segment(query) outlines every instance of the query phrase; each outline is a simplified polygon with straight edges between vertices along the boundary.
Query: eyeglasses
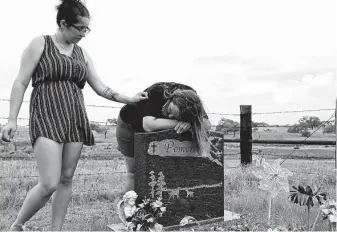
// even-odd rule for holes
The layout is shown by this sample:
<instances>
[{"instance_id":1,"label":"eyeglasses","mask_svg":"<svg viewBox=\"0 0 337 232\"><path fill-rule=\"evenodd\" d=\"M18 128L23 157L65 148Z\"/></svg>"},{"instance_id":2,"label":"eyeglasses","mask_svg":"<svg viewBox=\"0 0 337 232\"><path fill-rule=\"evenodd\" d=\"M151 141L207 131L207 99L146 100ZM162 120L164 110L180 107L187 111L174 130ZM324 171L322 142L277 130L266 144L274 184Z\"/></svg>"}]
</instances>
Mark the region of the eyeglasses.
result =
<instances>
[{"instance_id":1,"label":"eyeglasses","mask_svg":"<svg viewBox=\"0 0 337 232\"><path fill-rule=\"evenodd\" d=\"M91 30L91 29L85 26L77 26L73 24L69 25L72 26L79 32L85 34L83 35L87 35Z\"/></svg>"}]
</instances>

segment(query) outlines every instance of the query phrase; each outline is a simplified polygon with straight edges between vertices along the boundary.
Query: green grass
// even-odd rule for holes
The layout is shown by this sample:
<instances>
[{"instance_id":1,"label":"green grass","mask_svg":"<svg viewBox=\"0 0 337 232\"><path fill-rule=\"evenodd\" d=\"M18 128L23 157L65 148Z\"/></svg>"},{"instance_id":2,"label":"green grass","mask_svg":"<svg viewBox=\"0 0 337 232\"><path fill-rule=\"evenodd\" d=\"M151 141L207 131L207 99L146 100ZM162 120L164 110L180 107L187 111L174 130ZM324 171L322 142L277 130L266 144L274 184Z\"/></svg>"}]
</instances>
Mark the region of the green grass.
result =
<instances>
[{"instance_id":1,"label":"green grass","mask_svg":"<svg viewBox=\"0 0 337 232\"><path fill-rule=\"evenodd\" d=\"M125 171L123 161L121 155L112 160L80 160L75 174L73 188L73 196L70 203L66 219L63 230L106 230L106 225L117 222L114 206L122 193L125 181ZM1 183L0 218L0 230L8 230L9 226L14 220L21 206L27 191L37 183L37 173L35 161L15 160L6 160L1 163L1 176L6 178L0 178ZM26 225L32 230L48 230L48 225L50 225L51 211L50 200L44 208L37 213ZM34 177L18 178L23 176L32 176Z\"/></svg>"},{"instance_id":2,"label":"green grass","mask_svg":"<svg viewBox=\"0 0 337 232\"><path fill-rule=\"evenodd\" d=\"M120 156L112 160L80 160L74 180L74 192L65 221L63 230L107 230L106 225L118 222L114 208L122 192L125 175L117 172L124 172L123 162ZM267 198L264 192L257 188L258 181L252 174L249 169L225 169L225 209L244 215L245 222L251 229L264 230L268 229L267 220ZM14 178L24 175L37 175L34 161L6 160L1 163L1 176L9 176L13 178L1 178L1 185L2 192L1 197L0 230L6 230L15 218L27 191L37 183L37 177L27 178ZM333 161L324 161L288 160L284 163L285 167L294 172L294 176L289 178L290 185L307 184L320 186L332 196L335 196L336 181ZM281 192L273 201L272 221L273 225L293 225L305 227L306 223L305 209L293 204L288 200L286 192ZM51 207L50 202L25 225L34 230L47 230L50 222L51 214ZM316 230L328 230L327 224L319 220L316 226ZM232 165L238 164L237 160L228 160L225 164ZM311 222L317 214L317 207L313 208ZM95 173L104 173L97 175L89 175Z\"/></svg>"},{"instance_id":3,"label":"green grass","mask_svg":"<svg viewBox=\"0 0 337 232\"><path fill-rule=\"evenodd\" d=\"M225 169L225 181L224 185L225 191L225 209L244 215L247 222L250 228L254 228L258 230L265 230L268 228L267 221L268 205L267 194L258 188L258 179L252 173L250 168L243 169L237 168L235 169ZM331 197L335 199L336 193L336 172L334 161L317 161L295 160L288 160L282 165L295 174L289 178L289 183L290 187L293 185L298 186L298 184L322 187L322 191L327 192ZM273 199L272 212L272 227L281 226L287 226L305 227L306 223L306 216L305 207L301 207L290 202L288 198L288 193L281 191L277 197ZM329 229L327 223L319 220L316 225L316 230L325 230ZM311 223L313 223L319 209L316 205L311 212Z\"/></svg>"},{"instance_id":4,"label":"green grass","mask_svg":"<svg viewBox=\"0 0 337 232\"><path fill-rule=\"evenodd\" d=\"M91 147L84 147L81 158L75 173L72 199L70 203L63 229L71 231L75 230L98 231L107 230L106 225L118 222L114 208L122 193L125 181L125 169L122 155L118 152L114 131L111 131L106 139L100 134L95 133L97 146ZM0 230L8 230L10 224L14 221L26 194L37 182L37 171L29 141L27 131L21 133L20 139L17 138L18 151L11 154L5 144L0 145L0 157L8 157L0 162L0 185L1 189L0 202ZM239 165L239 150L238 144L226 144L225 151L226 155L225 166L225 209L244 215L244 221L251 230L268 230L267 219L267 199L265 193L258 189L258 180L254 177L249 169L231 168ZM303 158L301 159L287 159L282 166L287 168L295 174L289 178L290 185L306 184L319 186L332 196L336 196L336 173L334 159L334 148L321 146L304 146L295 152L292 158ZM289 201L285 192L281 192L273 201L272 218L272 226L289 225L306 228L306 217L305 208L294 205ZM51 219L51 206L49 201L26 225L29 230L47 230ZM284 157L292 151L292 146L277 146L269 147L260 145L267 159ZM316 225L316 230L328 230L329 228L326 223L319 220ZM322 134L315 139L331 140L331 136ZM279 132L286 139L294 139L294 135L289 135ZM311 216L312 223L318 209L314 207ZM208 230L216 224L202 226L201 229ZM266 139L278 139L275 137L269 137L265 133ZM15 156L18 159L7 159ZM299 135L297 139L304 139Z\"/></svg>"}]
</instances>

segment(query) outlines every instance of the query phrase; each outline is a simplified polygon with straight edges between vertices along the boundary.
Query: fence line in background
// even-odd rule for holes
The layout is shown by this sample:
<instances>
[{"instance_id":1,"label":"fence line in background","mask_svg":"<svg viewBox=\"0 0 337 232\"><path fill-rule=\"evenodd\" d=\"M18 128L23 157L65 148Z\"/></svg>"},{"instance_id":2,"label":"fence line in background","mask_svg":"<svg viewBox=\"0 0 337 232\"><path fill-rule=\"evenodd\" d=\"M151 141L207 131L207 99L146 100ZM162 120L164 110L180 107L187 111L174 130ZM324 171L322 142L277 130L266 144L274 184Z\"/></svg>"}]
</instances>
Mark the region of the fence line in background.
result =
<instances>
[{"instance_id":1,"label":"fence line in background","mask_svg":"<svg viewBox=\"0 0 337 232\"><path fill-rule=\"evenodd\" d=\"M240 139L234 140L227 139L223 139L224 134L217 132L211 132L221 137L222 137L223 141L240 142L240 153L237 153L234 155L241 154L241 164L252 163L252 143L271 143L296 144L300 145L305 144L311 145L316 144L320 145L324 144L335 145L337 141L305 141L310 137L322 127L322 126L334 121L335 120L330 119L335 116L335 111L333 114L328 120L324 121L307 137L303 141L277 140L252 140L252 129L257 128L280 127L295 127L287 125L281 126L258 126L254 127L252 124L251 116L261 114L293 113L304 112L331 111L336 109L320 109L308 110L286 111L271 112L259 113L251 113L251 106L240 106L240 114L231 114L209 113L207 114L230 115L240 116L240 126L236 127L223 127L225 128L236 129L240 129ZM116 172L105 172L95 173L79 174L75 174L75 176L92 176L105 175L124 174L127 172L123 171L118 171ZM29 176L21 176L17 177L7 176L0 176L0 180L1 179L37 178L39 175L33 175ZM118 107L106 106L86 105L92 107L119 108ZM297 150L294 148L292 152L283 160L281 164L291 156ZM95 190L87 190L81 192L96 191L104 191L109 189L99 189ZM107 122L101 122L91 121L91 123L107 124ZM306 175L317 175L317 173L301 173ZM241 166L229 167L225 167L229 169L242 167ZM18 118L18 120L30 120L27 118ZM318 173L324 175L331 175L324 173ZM9 118L0 117L0 119L7 119ZM7 100L5 99L0 99L0 101ZM230 154L224 154L227 155L232 155ZM241 135L246 135L244 137Z\"/></svg>"},{"instance_id":2,"label":"fence line in background","mask_svg":"<svg viewBox=\"0 0 337 232\"><path fill-rule=\"evenodd\" d=\"M335 117L335 113L337 112L334 112L330 118L326 121L320 124L322 125L318 126L318 128L314 131L306 138L302 141L301 142L299 145L300 146L302 144L310 137L316 132L324 125L328 122L327 121L331 120L331 118ZM281 163L282 164L284 163L286 159L290 157L296 150L295 149L287 156L286 157ZM334 141L334 144L336 144L336 141Z\"/></svg>"},{"instance_id":3,"label":"fence line in background","mask_svg":"<svg viewBox=\"0 0 337 232\"><path fill-rule=\"evenodd\" d=\"M332 115L328 120L324 121L307 137L303 141L285 140L252 140L252 116L253 114L251 108L253 107L250 105L240 105L240 113L240 139L224 139L224 134L217 132L212 133L216 136L219 136L222 142L240 142L241 164L244 165L248 164L252 162L252 142L269 143L279 143L286 144L288 143L302 145L302 144L315 145L327 144L330 145L336 145L336 141L305 141L309 138L316 132L324 125L331 121L333 117L335 117L336 113L336 109L333 110L335 111ZM293 151L288 155L285 158L281 163L282 165L297 149L293 148ZM337 163L335 159L335 165L337 169ZM336 154L337 159L337 151ZM337 106L337 101L336 104Z\"/></svg>"},{"instance_id":4,"label":"fence line in background","mask_svg":"<svg viewBox=\"0 0 337 232\"><path fill-rule=\"evenodd\" d=\"M305 109L301 110L285 111L266 112L260 112L252 113L252 115L274 114L291 113L309 112L328 111L333 111L336 109L330 108L325 108L321 109ZM120 106L116 106L100 105L88 104L87 107L106 108L115 108L119 109L123 107ZM207 112L207 114L214 115L233 116L239 116L242 114L238 113L219 113ZM0 99L0 101L4 101L8 102L11 100L9 99ZM31 101L24 101L22 102L28 103Z\"/></svg>"},{"instance_id":5,"label":"fence line in background","mask_svg":"<svg viewBox=\"0 0 337 232\"><path fill-rule=\"evenodd\" d=\"M307 128L306 126L282 125L272 125L268 126L252 126L253 130L255 128L295 128L293 127L300 128ZM243 126L229 126L231 127L225 126L220 127L223 129L234 129L247 128ZM107 121L103 122L104 121L90 121L90 123L103 124L109 124L109 126L115 126L115 124L108 123ZM29 118L17 118L17 120L29 120ZM325 121L328 123L332 123L336 121L334 120ZM5 117L0 117L0 119L4 119L6 120L9 118ZM219 126L217 125L210 125L213 127Z\"/></svg>"}]
</instances>

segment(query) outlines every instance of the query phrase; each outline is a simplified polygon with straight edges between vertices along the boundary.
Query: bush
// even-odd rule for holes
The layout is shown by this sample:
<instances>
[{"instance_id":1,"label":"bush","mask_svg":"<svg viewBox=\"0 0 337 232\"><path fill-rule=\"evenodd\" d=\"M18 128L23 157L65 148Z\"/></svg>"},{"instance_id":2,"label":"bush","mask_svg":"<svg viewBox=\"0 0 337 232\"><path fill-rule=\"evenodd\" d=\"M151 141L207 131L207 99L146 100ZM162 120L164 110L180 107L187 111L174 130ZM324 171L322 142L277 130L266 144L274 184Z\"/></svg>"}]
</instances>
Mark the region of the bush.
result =
<instances>
[{"instance_id":1,"label":"bush","mask_svg":"<svg viewBox=\"0 0 337 232\"><path fill-rule=\"evenodd\" d=\"M293 126L288 128L287 132L290 133L300 133L302 128L299 124L294 124Z\"/></svg>"},{"instance_id":2,"label":"bush","mask_svg":"<svg viewBox=\"0 0 337 232\"><path fill-rule=\"evenodd\" d=\"M305 130L304 129L301 133L301 136L305 137L309 137L311 134L309 131Z\"/></svg>"},{"instance_id":3,"label":"bush","mask_svg":"<svg viewBox=\"0 0 337 232\"><path fill-rule=\"evenodd\" d=\"M324 129L323 133L332 133L336 134L336 126L334 125L329 125L328 127L327 125Z\"/></svg>"}]
</instances>

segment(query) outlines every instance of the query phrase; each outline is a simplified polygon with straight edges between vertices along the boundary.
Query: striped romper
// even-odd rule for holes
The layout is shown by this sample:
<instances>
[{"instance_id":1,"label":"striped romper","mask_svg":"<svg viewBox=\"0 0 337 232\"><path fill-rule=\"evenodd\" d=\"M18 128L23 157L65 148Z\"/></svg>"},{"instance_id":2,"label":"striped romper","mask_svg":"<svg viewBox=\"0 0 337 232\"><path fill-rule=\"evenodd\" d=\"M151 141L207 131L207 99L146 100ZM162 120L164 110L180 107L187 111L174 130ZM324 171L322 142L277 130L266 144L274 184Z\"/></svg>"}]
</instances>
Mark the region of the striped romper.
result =
<instances>
[{"instance_id":1,"label":"striped romper","mask_svg":"<svg viewBox=\"0 0 337 232\"><path fill-rule=\"evenodd\" d=\"M39 62L32 76L32 83L33 89L30 101L30 112L29 131L31 142L33 146L38 137L44 137L60 143L81 142L90 146L95 144L93 134L91 130L85 107L82 91L85 85L88 72L83 54L81 48L75 44L73 48L73 52L71 57L61 54L50 36L44 36L45 42L44 50L42 54Z\"/></svg>"}]
</instances>

